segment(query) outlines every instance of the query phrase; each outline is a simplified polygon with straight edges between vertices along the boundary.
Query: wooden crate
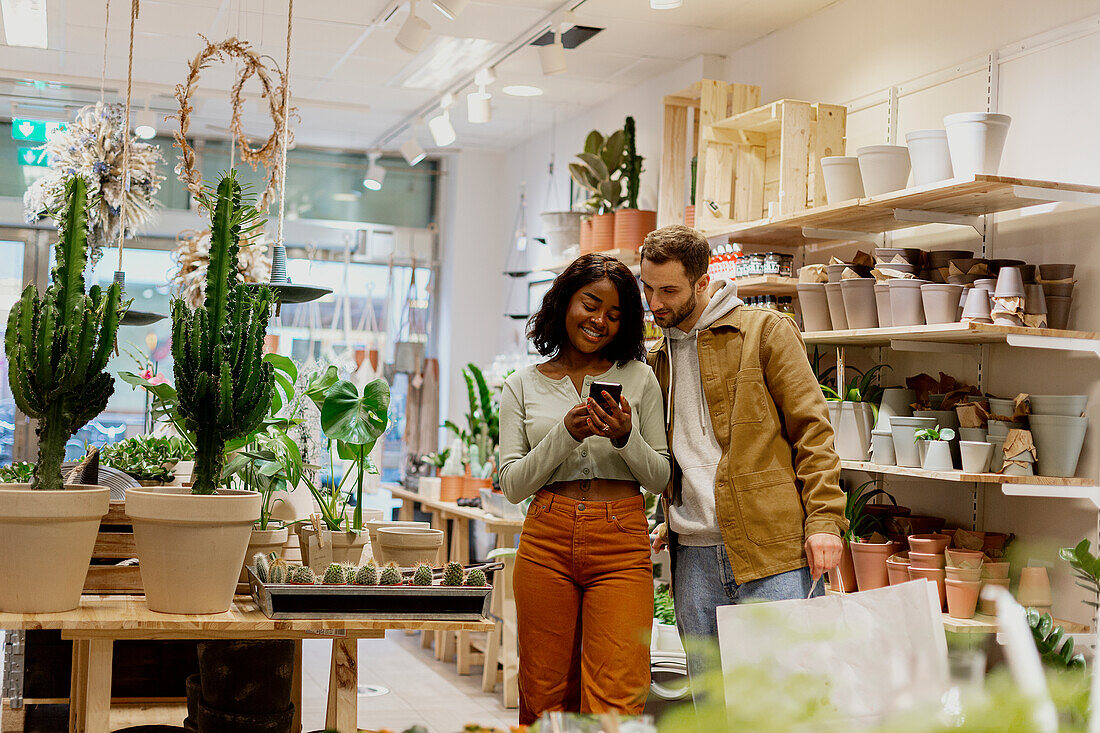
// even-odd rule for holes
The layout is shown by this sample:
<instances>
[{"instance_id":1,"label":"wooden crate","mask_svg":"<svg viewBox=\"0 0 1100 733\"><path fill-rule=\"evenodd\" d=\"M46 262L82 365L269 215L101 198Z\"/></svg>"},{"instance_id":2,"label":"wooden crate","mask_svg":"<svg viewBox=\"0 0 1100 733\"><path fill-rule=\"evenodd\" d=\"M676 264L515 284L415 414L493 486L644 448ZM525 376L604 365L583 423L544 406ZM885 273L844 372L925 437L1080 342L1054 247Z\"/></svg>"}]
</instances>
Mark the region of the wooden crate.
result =
<instances>
[{"instance_id":1,"label":"wooden crate","mask_svg":"<svg viewBox=\"0 0 1100 733\"><path fill-rule=\"evenodd\" d=\"M822 157L845 154L846 107L839 105L783 99L715 121L703 127L699 146L709 164L699 174L701 201L696 210L697 227L704 230L715 220L752 221L771 216L789 214L826 203L820 163Z\"/></svg>"},{"instance_id":2,"label":"wooden crate","mask_svg":"<svg viewBox=\"0 0 1100 733\"><path fill-rule=\"evenodd\" d=\"M698 157L697 181L702 181L705 169L718 161L708 161L700 134L700 128L753 108L759 104L760 90L759 86L704 79L679 92L664 97L664 123L659 181L658 212L658 227L684 223L685 204L702 203L688 200L691 157ZM701 199L702 188L697 185L695 194Z\"/></svg>"},{"instance_id":3,"label":"wooden crate","mask_svg":"<svg viewBox=\"0 0 1100 733\"><path fill-rule=\"evenodd\" d=\"M136 565L122 566L101 563L96 561L116 561L136 557L136 550L131 520L126 514L124 501L111 501L108 513L101 521L101 526L92 555L93 559L82 591L87 594L144 594L139 569Z\"/></svg>"}]
</instances>

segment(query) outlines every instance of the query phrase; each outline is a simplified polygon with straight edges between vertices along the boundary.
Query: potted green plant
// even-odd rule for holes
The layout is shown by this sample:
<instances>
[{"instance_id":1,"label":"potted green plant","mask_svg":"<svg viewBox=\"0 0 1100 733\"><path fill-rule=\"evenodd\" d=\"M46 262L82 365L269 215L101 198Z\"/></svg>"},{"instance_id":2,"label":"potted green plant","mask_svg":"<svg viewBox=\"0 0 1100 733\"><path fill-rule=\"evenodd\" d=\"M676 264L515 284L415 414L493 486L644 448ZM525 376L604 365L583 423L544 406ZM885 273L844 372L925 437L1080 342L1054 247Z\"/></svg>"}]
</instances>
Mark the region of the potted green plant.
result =
<instances>
[{"instance_id":1,"label":"potted green plant","mask_svg":"<svg viewBox=\"0 0 1100 733\"><path fill-rule=\"evenodd\" d=\"M154 611L189 614L219 613L229 609L254 521L259 517L261 497L257 492L227 488L223 476L226 443L254 432L267 414L273 397L273 367L262 359L263 343L275 298L268 287L253 288L237 281L238 240L264 224L256 208L247 200L233 171L227 172L214 189L206 188L199 202L212 213L209 260L204 307L192 311L181 297L172 301L172 347L178 411L195 442L195 470L192 488L168 487L133 489L127 493L126 512L133 521L136 548L147 604Z\"/></svg>"},{"instance_id":2,"label":"potted green plant","mask_svg":"<svg viewBox=\"0 0 1100 733\"><path fill-rule=\"evenodd\" d=\"M643 171L643 157L637 154L635 121L633 117L627 116L624 127L624 148L622 170L622 178L625 182L625 206L615 213L615 250L638 250L648 234L656 229L657 212L653 210L640 210L638 203L640 191L640 176Z\"/></svg>"},{"instance_id":3,"label":"potted green plant","mask_svg":"<svg viewBox=\"0 0 1100 733\"><path fill-rule=\"evenodd\" d=\"M105 444L100 449L100 460L103 465L123 471L144 485L161 485L171 483L175 477L174 470L177 464L182 461L194 461L194 448L185 440L177 436L165 436L139 435L118 442Z\"/></svg>"},{"instance_id":4,"label":"potted green plant","mask_svg":"<svg viewBox=\"0 0 1100 733\"><path fill-rule=\"evenodd\" d=\"M842 536L843 548L841 560L837 567L829 571L829 583L833 589L842 592L853 592L857 590L855 569L850 544L883 532L883 517L866 511L867 504L876 497L885 496L896 507L896 501L893 496L881 488L868 489L875 485L875 481L868 481L853 489L846 492L845 518L849 524Z\"/></svg>"},{"instance_id":5,"label":"potted green plant","mask_svg":"<svg viewBox=\"0 0 1100 733\"><path fill-rule=\"evenodd\" d=\"M462 428L450 420L443 424L460 439L465 447L466 457L464 464L470 469L465 473L467 479L461 495L466 498L477 498L480 488L491 488L498 463L497 451L499 442L499 400L490 389L482 371L474 363L468 363L462 373L466 384L468 401L467 428Z\"/></svg>"},{"instance_id":6,"label":"potted green plant","mask_svg":"<svg viewBox=\"0 0 1100 733\"><path fill-rule=\"evenodd\" d=\"M693 156L691 160L690 169L690 197L689 202L685 207L684 223L687 227L695 227L695 218L696 206L695 206L697 186L697 176L698 160L697 156Z\"/></svg>"},{"instance_id":7,"label":"potted green plant","mask_svg":"<svg viewBox=\"0 0 1100 733\"><path fill-rule=\"evenodd\" d=\"M625 199L623 189L623 166L625 147L625 132L619 129L605 138L599 131L593 130L586 138L583 152L577 155L581 162L569 163L570 175L577 184L590 193L590 197L585 204L592 214L591 250L596 251L613 249L615 245L614 222L614 212L621 207Z\"/></svg>"},{"instance_id":8,"label":"potted green plant","mask_svg":"<svg viewBox=\"0 0 1100 733\"><path fill-rule=\"evenodd\" d=\"M104 486L66 485L60 472L69 438L104 409L115 385L105 368L115 345L120 316L124 310L119 283L103 289L96 285L86 292L84 273L88 256L85 219L88 196L86 180L76 175L65 184L66 209L62 213L50 284L40 298L36 286L29 284L10 311L5 338L9 383L15 403L22 412L37 421L38 455L29 483L0 483L0 612L39 613L62 611L78 607L101 518L108 512L110 490Z\"/></svg>"},{"instance_id":9,"label":"potted green plant","mask_svg":"<svg viewBox=\"0 0 1100 733\"><path fill-rule=\"evenodd\" d=\"M879 364L863 372L849 366L857 374L849 382L843 395L825 385L820 386L829 402L838 403L838 408L830 408L830 419L834 421L835 439L835 449L842 460L867 461L871 441L871 434L877 415L877 405L881 399L883 389L878 383L878 373L889 365Z\"/></svg>"},{"instance_id":10,"label":"potted green plant","mask_svg":"<svg viewBox=\"0 0 1100 733\"><path fill-rule=\"evenodd\" d=\"M938 424L934 427L914 430L914 438L917 443L921 458L921 469L932 471L950 471L954 469L950 443L955 437L955 431L950 428L941 428Z\"/></svg>"}]
</instances>

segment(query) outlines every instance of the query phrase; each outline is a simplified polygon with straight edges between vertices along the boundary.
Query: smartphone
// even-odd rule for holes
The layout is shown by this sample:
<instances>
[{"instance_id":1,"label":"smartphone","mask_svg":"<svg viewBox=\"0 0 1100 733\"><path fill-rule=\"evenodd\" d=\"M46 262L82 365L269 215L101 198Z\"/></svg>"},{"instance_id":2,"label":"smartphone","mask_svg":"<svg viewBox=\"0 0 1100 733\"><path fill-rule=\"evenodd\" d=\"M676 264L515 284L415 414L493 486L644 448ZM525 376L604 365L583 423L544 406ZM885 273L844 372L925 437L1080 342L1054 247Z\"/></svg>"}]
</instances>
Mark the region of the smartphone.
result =
<instances>
[{"instance_id":1,"label":"smartphone","mask_svg":"<svg viewBox=\"0 0 1100 733\"><path fill-rule=\"evenodd\" d=\"M607 408L607 400L603 397L603 392L607 392L610 396L616 405L618 404L622 393L622 385L617 383L608 382L594 381L590 387L590 395L593 399L598 400Z\"/></svg>"}]
</instances>

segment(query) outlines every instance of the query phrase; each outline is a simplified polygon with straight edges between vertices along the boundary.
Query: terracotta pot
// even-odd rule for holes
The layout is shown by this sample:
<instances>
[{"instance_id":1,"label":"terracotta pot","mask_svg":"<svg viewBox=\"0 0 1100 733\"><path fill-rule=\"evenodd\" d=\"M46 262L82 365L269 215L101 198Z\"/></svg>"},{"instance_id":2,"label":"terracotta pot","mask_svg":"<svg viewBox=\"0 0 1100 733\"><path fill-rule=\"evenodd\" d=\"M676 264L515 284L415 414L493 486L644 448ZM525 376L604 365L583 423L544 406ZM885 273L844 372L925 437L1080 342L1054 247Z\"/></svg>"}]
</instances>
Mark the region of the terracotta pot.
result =
<instances>
[{"instance_id":1,"label":"terracotta pot","mask_svg":"<svg viewBox=\"0 0 1100 733\"><path fill-rule=\"evenodd\" d=\"M963 292L963 287L959 285L930 283L921 287L922 302L926 324L951 323L957 321L959 305Z\"/></svg>"},{"instance_id":2,"label":"terracotta pot","mask_svg":"<svg viewBox=\"0 0 1100 733\"><path fill-rule=\"evenodd\" d=\"M887 328L892 326L892 314L888 283L881 283L875 282L874 289L879 327Z\"/></svg>"},{"instance_id":3,"label":"terracotta pot","mask_svg":"<svg viewBox=\"0 0 1100 733\"><path fill-rule=\"evenodd\" d=\"M367 532L334 531L327 529L323 529L325 541L331 543L333 562L360 565L369 539ZM308 525L299 525L297 532L304 565L310 565L309 544L309 538L315 534L312 527Z\"/></svg>"},{"instance_id":4,"label":"terracotta pot","mask_svg":"<svg viewBox=\"0 0 1100 733\"><path fill-rule=\"evenodd\" d=\"M1088 427L1089 418L1058 415L1042 415L1032 414L1029 419L1030 428L1038 455L1038 475L1056 477L1074 477Z\"/></svg>"},{"instance_id":5,"label":"terracotta pot","mask_svg":"<svg viewBox=\"0 0 1100 733\"><path fill-rule=\"evenodd\" d=\"M835 427L835 442L834 447L838 456L843 460L864 461L868 460L873 422L873 411L870 403L842 401L840 405L839 423Z\"/></svg>"},{"instance_id":6,"label":"terracotta pot","mask_svg":"<svg viewBox=\"0 0 1100 733\"><path fill-rule=\"evenodd\" d=\"M492 479L486 478L476 478L467 476L464 480L463 487L463 493L462 498L468 499L479 498L481 489L492 489Z\"/></svg>"},{"instance_id":7,"label":"terracotta pot","mask_svg":"<svg viewBox=\"0 0 1100 733\"><path fill-rule=\"evenodd\" d=\"M238 579L238 583L247 583L247 573L244 568L251 564L254 556L258 554L268 555L273 552L277 552L279 557L283 557L285 546L289 538L289 532L286 527L282 527L263 530L253 527L249 539L241 572Z\"/></svg>"},{"instance_id":8,"label":"terracotta pot","mask_svg":"<svg viewBox=\"0 0 1100 733\"><path fill-rule=\"evenodd\" d=\"M979 597L978 612L984 615L995 616L997 611L995 599L989 600ZM1010 588L1010 582L1008 578L986 578L982 580L983 585L992 586L998 586L1003 587L1007 592Z\"/></svg>"},{"instance_id":9,"label":"terracotta pot","mask_svg":"<svg viewBox=\"0 0 1100 733\"><path fill-rule=\"evenodd\" d=\"M402 567L413 567L420 563L428 563L434 565L439 549L443 545L444 537L443 531L429 528L405 527L383 527L378 528L378 549L382 555L382 562L386 563L393 562Z\"/></svg>"},{"instance_id":10,"label":"terracotta pot","mask_svg":"<svg viewBox=\"0 0 1100 733\"><path fill-rule=\"evenodd\" d=\"M915 265L919 265L923 252L920 248L879 247L872 250L877 262L882 263L887 263L899 256L909 263Z\"/></svg>"},{"instance_id":11,"label":"terracotta pot","mask_svg":"<svg viewBox=\"0 0 1100 733\"><path fill-rule=\"evenodd\" d=\"M980 580L972 581L945 579L948 613L952 618L967 619L972 618L975 613L980 589L982 584Z\"/></svg>"},{"instance_id":12,"label":"terracotta pot","mask_svg":"<svg viewBox=\"0 0 1100 733\"><path fill-rule=\"evenodd\" d=\"M888 576L886 570L886 559L898 550L898 545L893 542L881 544L875 544L859 542L850 542L856 578L857 586L860 591L871 590L888 586Z\"/></svg>"},{"instance_id":13,"label":"terracotta pot","mask_svg":"<svg viewBox=\"0 0 1100 733\"><path fill-rule=\"evenodd\" d=\"M1070 313L1072 302L1072 296L1062 296L1048 295L1046 298L1048 328L1058 330L1065 330L1069 329Z\"/></svg>"},{"instance_id":14,"label":"terracotta pot","mask_svg":"<svg viewBox=\"0 0 1100 733\"><path fill-rule=\"evenodd\" d=\"M443 502L455 502L458 498L463 498L465 485L465 476L440 476L440 492L439 499Z\"/></svg>"},{"instance_id":15,"label":"terracotta pot","mask_svg":"<svg viewBox=\"0 0 1100 733\"><path fill-rule=\"evenodd\" d=\"M921 292L921 287L929 282L925 280L915 279L893 279L887 282L890 289L891 311L891 322L893 327L921 325L925 325L925 317Z\"/></svg>"},{"instance_id":16,"label":"terracotta pot","mask_svg":"<svg viewBox=\"0 0 1100 733\"><path fill-rule=\"evenodd\" d=\"M594 251L593 240L593 222L591 218L583 219L580 224L579 243L579 250L580 254L586 254Z\"/></svg>"},{"instance_id":17,"label":"terracotta pot","mask_svg":"<svg viewBox=\"0 0 1100 733\"><path fill-rule=\"evenodd\" d=\"M1026 607L1048 607L1052 605L1051 587L1048 573L1046 567L1026 567L1021 569L1018 588L1016 596L1019 603Z\"/></svg>"},{"instance_id":18,"label":"terracotta pot","mask_svg":"<svg viewBox=\"0 0 1100 733\"><path fill-rule=\"evenodd\" d=\"M591 247L592 251L604 251L613 249L615 245L615 212L610 212L595 215L593 219L592 240Z\"/></svg>"},{"instance_id":19,"label":"terracotta pot","mask_svg":"<svg viewBox=\"0 0 1100 733\"><path fill-rule=\"evenodd\" d=\"M909 563L907 559L904 561L897 556L903 553L898 553L886 560L888 580L888 584L892 586L901 584L909 581Z\"/></svg>"},{"instance_id":20,"label":"terracotta pot","mask_svg":"<svg viewBox=\"0 0 1100 733\"><path fill-rule=\"evenodd\" d=\"M909 572L911 580L919 580L924 579L932 581L936 584L940 602L941 610L946 602L945 570L941 569L918 568L910 565Z\"/></svg>"},{"instance_id":21,"label":"terracotta pot","mask_svg":"<svg viewBox=\"0 0 1100 733\"><path fill-rule=\"evenodd\" d=\"M951 539L948 535L940 534L913 534L908 536L908 541L911 551L942 555L950 543Z\"/></svg>"},{"instance_id":22,"label":"terracotta pot","mask_svg":"<svg viewBox=\"0 0 1100 733\"><path fill-rule=\"evenodd\" d=\"M1044 291L1040 285L1033 283L1025 283L1025 304L1024 309L1026 314L1035 315L1045 315L1047 312L1047 308Z\"/></svg>"},{"instance_id":23,"label":"terracotta pot","mask_svg":"<svg viewBox=\"0 0 1100 733\"><path fill-rule=\"evenodd\" d=\"M1008 534L997 532L985 532L983 539L983 551L987 553L994 552L998 553L1002 552L1008 539ZM988 557L983 566L989 563Z\"/></svg>"},{"instance_id":24,"label":"terracotta pot","mask_svg":"<svg viewBox=\"0 0 1100 733\"><path fill-rule=\"evenodd\" d=\"M927 515L910 515L903 517L898 517L894 521L903 536L908 542L908 537L913 535L924 536L941 534L947 536L946 532L941 531L946 523L945 518ZM938 552L944 552L941 548Z\"/></svg>"},{"instance_id":25,"label":"terracotta pot","mask_svg":"<svg viewBox=\"0 0 1100 733\"><path fill-rule=\"evenodd\" d=\"M911 567L918 568L937 569L941 569L945 567L944 554L917 552L910 550L908 555Z\"/></svg>"},{"instance_id":26,"label":"terracotta pot","mask_svg":"<svg viewBox=\"0 0 1100 733\"><path fill-rule=\"evenodd\" d=\"M833 330L844 330L849 328L847 321L843 298L842 283L838 282L829 282L824 284L830 317Z\"/></svg>"},{"instance_id":27,"label":"terracotta pot","mask_svg":"<svg viewBox=\"0 0 1100 733\"><path fill-rule=\"evenodd\" d=\"M614 241L614 249L635 251L639 249L647 235L656 229L657 211L629 209L623 209L615 212Z\"/></svg>"},{"instance_id":28,"label":"terracotta pot","mask_svg":"<svg viewBox=\"0 0 1100 733\"><path fill-rule=\"evenodd\" d=\"M875 292L875 281L870 278L854 278L841 281L842 300L844 304L847 323L849 328L858 329L875 328L879 327L878 310Z\"/></svg>"},{"instance_id":29,"label":"terracotta pot","mask_svg":"<svg viewBox=\"0 0 1100 733\"><path fill-rule=\"evenodd\" d=\"M860 278L870 279L872 267L864 265L859 265L852 263L837 263L826 265L826 270L829 282L841 283L843 279L842 275L845 270L850 269L857 273Z\"/></svg>"},{"instance_id":30,"label":"terracotta pot","mask_svg":"<svg viewBox=\"0 0 1100 733\"><path fill-rule=\"evenodd\" d=\"M972 582L977 582L981 580L982 568L945 568L946 577L948 581L953 580Z\"/></svg>"},{"instance_id":31,"label":"terracotta pot","mask_svg":"<svg viewBox=\"0 0 1100 733\"><path fill-rule=\"evenodd\" d=\"M832 330L832 325L829 307L824 283L798 283L796 287L803 320L803 331L810 332Z\"/></svg>"},{"instance_id":32,"label":"terracotta pot","mask_svg":"<svg viewBox=\"0 0 1100 733\"><path fill-rule=\"evenodd\" d=\"M694 228L695 226L695 205L689 205L685 207L684 222L686 226Z\"/></svg>"},{"instance_id":33,"label":"terracotta pot","mask_svg":"<svg viewBox=\"0 0 1100 733\"><path fill-rule=\"evenodd\" d=\"M230 607L253 526L259 514L261 496L255 492L224 489L213 495L193 495L186 489L175 487L128 489L125 510L133 523L136 551L147 604L151 610L166 613L193 614L222 613Z\"/></svg>"},{"instance_id":34,"label":"terracotta pot","mask_svg":"<svg viewBox=\"0 0 1100 733\"><path fill-rule=\"evenodd\" d=\"M364 521L364 527L369 537L369 543L372 556L378 564L382 564L382 557L378 550L379 546L378 531L379 527L403 527L430 528L430 523L422 521L413 521L376 520L372 521Z\"/></svg>"},{"instance_id":35,"label":"terracotta pot","mask_svg":"<svg viewBox=\"0 0 1100 733\"><path fill-rule=\"evenodd\" d=\"M1040 275L1043 280L1059 280L1073 278L1076 264L1068 263L1058 263L1056 264L1039 264L1038 268Z\"/></svg>"},{"instance_id":36,"label":"terracotta pot","mask_svg":"<svg viewBox=\"0 0 1100 733\"><path fill-rule=\"evenodd\" d=\"M110 500L110 489L102 486L84 485L66 485L63 491L32 490L29 484L0 484L0 566L0 613L49 613L71 610L78 606L102 517L108 512Z\"/></svg>"},{"instance_id":37,"label":"terracotta pot","mask_svg":"<svg viewBox=\"0 0 1100 733\"><path fill-rule=\"evenodd\" d=\"M984 551L958 549L949 547L945 551L947 566L951 567L968 568L980 568L984 560Z\"/></svg>"},{"instance_id":38,"label":"terracotta pot","mask_svg":"<svg viewBox=\"0 0 1100 733\"><path fill-rule=\"evenodd\" d=\"M1010 571L1010 563L1006 561L984 562L980 570L982 579L1008 579Z\"/></svg>"},{"instance_id":39,"label":"terracotta pot","mask_svg":"<svg viewBox=\"0 0 1100 733\"><path fill-rule=\"evenodd\" d=\"M845 540L843 544L843 549L840 562L837 567L828 571L829 587L835 591L848 593L857 591L854 564L849 542Z\"/></svg>"}]
</instances>

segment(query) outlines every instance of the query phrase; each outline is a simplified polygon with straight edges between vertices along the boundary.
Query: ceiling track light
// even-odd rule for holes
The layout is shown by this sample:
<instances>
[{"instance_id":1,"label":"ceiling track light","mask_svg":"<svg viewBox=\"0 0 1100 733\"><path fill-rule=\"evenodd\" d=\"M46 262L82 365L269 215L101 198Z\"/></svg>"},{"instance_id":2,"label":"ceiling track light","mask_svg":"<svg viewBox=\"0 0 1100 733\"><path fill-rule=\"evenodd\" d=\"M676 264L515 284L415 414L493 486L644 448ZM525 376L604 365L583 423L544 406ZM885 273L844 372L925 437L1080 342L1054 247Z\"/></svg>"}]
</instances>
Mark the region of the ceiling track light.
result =
<instances>
[{"instance_id":1,"label":"ceiling track light","mask_svg":"<svg viewBox=\"0 0 1100 733\"><path fill-rule=\"evenodd\" d=\"M454 105L455 99L453 94L447 93L442 98L440 104L443 113L428 121L428 128L437 147L446 147L455 142L457 136L450 118L450 108Z\"/></svg>"},{"instance_id":2,"label":"ceiling track light","mask_svg":"<svg viewBox=\"0 0 1100 733\"><path fill-rule=\"evenodd\" d=\"M495 73L490 67L477 72L474 82L478 90L467 95L467 101L468 121L473 124L484 124L490 122L492 117L491 99L493 95L485 90L490 85L496 81Z\"/></svg>"},{"instance_id":3,"label":"ceiling track light","mask_svg":"<svg viewBox=\"0 0 1100 733\"><path fill-rule=\"evenodd\" d=\"M431 29L430 25L416 14L416 0L409 0L409 15L399 31L395 39L396 44L407 52L416 55L422 50L428 39Z\"/></svg>"},{"instance_id":4,"label":"ceiling track light","mask_svg":"<svg viewBox=\"0 0 1100 733\"><path fill-rule=\"evenodd\" d=\"M470 0L432 0L432 5L443 15L449 20L455 20L462 12L468 4Z\"/></svg>"},{"instance_id":5,"label":"ceiling track light","mask_svg":"<svg viewBox=\"0 0 1100 733\"><path fill-rule=\"evenodd\" d=\"M543 75L548 76L564 73L567 69L565 50L561 38L561 31L560 24L555 23L554 39L553 43L539 47L539 57Z\"/></svg>"},{"instance_id":6,"label":"ceiling track light","mask_svg":"<svg viewBox=\"0 0 1100 733\"><path fill-rule=\"evenodd\" d=\"M377 162L381 158L380 153L369 153L369 163L366 175L363 180L363 186L369 190L374 191L378 191L382 189L386 173L386 169Z\"/></svg>"},{"instance_id":7,"label":"ceiling track light","mask_svg":"<svg viewBox=\"0 0 1100 733\"><path fill-rule=\"evenodd\" d=\"M406 140L400 147L400 152L410 167L415 166L426 157L426 153L417 140L415 124L410 127L409 137Z\"/></svg>"},{"instance_id":8,"label":"ceiling track light","mask_svg":"<svg viewBox=\"0 0 1100 733\"><path fill-rule=\"evenodd\" d=\"M136 136L143 140L152 139L156 134L156 115L150 110L148 99L143 110L139 111L136 117L135 124L133 131Z\"/></svg>"}]
</instances>

